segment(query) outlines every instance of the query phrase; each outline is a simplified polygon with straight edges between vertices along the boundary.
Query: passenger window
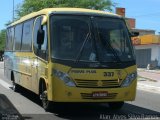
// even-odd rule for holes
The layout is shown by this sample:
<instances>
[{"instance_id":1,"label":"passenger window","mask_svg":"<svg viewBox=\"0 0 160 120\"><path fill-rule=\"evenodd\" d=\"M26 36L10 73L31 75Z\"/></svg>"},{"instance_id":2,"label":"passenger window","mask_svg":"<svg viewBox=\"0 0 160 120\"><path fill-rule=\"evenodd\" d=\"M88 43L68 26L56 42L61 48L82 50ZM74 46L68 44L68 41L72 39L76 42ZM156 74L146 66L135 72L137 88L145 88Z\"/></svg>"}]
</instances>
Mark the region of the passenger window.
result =
<instances>
[{"instance_id":1,"label":"passenger window","mask_svg":"<svg viewBox=\"0 0 160 120\"><path fill-rule=\"evenodd\" d=\"M45 25L41 26L42 16L40 17L38 17L35 22L34 29L34 34L33 39L34 37L34 51L36 55L46 60L48 59L48 47L47 43L48 45L47 31L47 26ZM42 44L41 49L38 49L37 38L37 34L40 27L42 27L45 33L44 38L44 43Z\"/></svg>"},{"instance_id":2,"label":"passenger window","mask_svg":"<svg viewBox=\"0 0 160 120\"><path fill-rule=\"evenodd\" d=\"M22 33L22 24L20 24L16 26L15 29L15 31L14 42L15 40L14 45L14 50L19 51L20 51L21 47L21 43Z\"/></svg>"},{"instance_id":3,"label":"passenger window","mask_svg":"<svg viewBox=\"0 0 160 120\"><path fill-rule=\"evenodd\" d=\"M33 24L33 20L31 20L26 22L25 22L23 26L23 35L22 42L22 46L21 50L24 51L31 51L32 49L32 32Z\"/></svg>"},{"instance_id":4,"label":"passenger window","mask_svg":"<svg viewBox=\"0 0 160 120\"><path fill-rule=\"evenodd\" d=\"M6 48L4 48L8 51L12 51L13 50L13 46L14 32L14 27L10 28L8 28L6 34L7 38L6 36Z\"/></svg>"}]
</instances>

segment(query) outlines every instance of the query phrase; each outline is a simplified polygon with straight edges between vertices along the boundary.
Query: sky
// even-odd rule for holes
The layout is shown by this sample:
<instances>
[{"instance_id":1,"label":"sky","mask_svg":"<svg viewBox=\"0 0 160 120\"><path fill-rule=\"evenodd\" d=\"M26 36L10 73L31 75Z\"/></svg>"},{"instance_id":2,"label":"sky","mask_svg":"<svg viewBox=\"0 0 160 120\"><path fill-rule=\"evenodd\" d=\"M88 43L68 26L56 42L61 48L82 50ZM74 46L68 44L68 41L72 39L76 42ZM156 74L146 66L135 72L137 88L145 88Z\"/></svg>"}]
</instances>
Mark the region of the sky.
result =
<instances>
[{"instance_id":1,"label":"sky","mask_svg":"<svg viewBox=\"0 0 160 120\"><path fill-rule=\"evenodd\" d=\"M160 0L112 0L115 4L116 2L116 7L124 7L126 10L126 17L131 18L135 18L136 20L136 28L141 29L157 30L156 31L157 35L160 31ZM12 21L13 15L13 0L0 0L1 1L0 8L0 13L1 17L0 18L0 30L5 28L5 24L9 21ZM24 1L22 0L14 0L14 7L16 8L18 4L22 3ZM113 10L115 9L114 7Z\"/></svg>"},{"instance_id":2,"label":"sky","mask_svg":"<svg viewBox=\"0 0 160 120\"><path fill-rule=\"evenodd\" d=\"M159 35L160 29L160 0L111 0L115 3L117 3L116 6L117 7L121 7L125 8L126 16L126 17L131 18L135 18L136 20L136 28L140 29L144 29L155 30L157 35L158 33Z\"/></svg>"},{"instance_id":3,"label":"sky","mask_svg":"<svg viewBox=\"0 0 160 120\"><path fill-rule=\"evenodd\" d=\"M1 4L0 2L0 30L5 29L6 28L5 24L9 22L7 21L12 21L13 15L13 1L14 1L14 8L17 9L15 8L19 5L17 4L21 4L23 0L5 0L0 0Z\"/></svg>"}]
</instances>

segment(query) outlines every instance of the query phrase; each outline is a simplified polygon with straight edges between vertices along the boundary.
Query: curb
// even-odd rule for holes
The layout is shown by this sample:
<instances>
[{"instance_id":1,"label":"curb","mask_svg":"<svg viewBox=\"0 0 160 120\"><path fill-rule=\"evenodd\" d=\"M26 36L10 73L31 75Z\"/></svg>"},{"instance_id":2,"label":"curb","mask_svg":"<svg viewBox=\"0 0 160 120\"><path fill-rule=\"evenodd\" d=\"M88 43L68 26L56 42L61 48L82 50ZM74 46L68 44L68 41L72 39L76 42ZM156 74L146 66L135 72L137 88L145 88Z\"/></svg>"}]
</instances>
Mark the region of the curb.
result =
<instances>
[{"instance_id":1,"label":"curb","mask_svg":"<svg viewBox=\"0 0 160 120\"><path fill-rule=\"evenodd\" d=\"M148 72L153 73L160 74L160 70L147 70L146 69L142 70L144 69L140 70L137 69L138 72Z\"/></svg>"}]
</instances>

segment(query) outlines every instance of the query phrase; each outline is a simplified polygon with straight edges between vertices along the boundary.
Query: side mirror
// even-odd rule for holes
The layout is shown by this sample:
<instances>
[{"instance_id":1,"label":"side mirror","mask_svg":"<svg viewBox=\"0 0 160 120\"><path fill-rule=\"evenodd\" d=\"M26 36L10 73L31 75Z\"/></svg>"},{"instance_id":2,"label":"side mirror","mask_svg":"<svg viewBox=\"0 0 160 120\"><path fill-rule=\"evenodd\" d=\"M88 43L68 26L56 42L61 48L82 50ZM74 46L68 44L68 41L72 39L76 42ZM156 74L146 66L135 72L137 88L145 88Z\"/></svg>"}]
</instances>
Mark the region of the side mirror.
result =
<instances>
[{"instance_id":1,"label":"side mirror","mask_svg":"<svg viewBox=\"0 0 160 120\"><path fill-rule=\"evenodd\" d=\"M37 38L37 43L40 47L44 42L44 30L40 27L39 31L38 29Z\"/></svg>"},{"instance_id":2,"label":"side mirror","mask_svg":"<svg viewBox=\"0 0 160 120\"><path fill-rule=\"evenodd\" d=\"M132 37L136 37L139 36L139 32L130 32L130 36Z\"/></svg>"}]
</instances>

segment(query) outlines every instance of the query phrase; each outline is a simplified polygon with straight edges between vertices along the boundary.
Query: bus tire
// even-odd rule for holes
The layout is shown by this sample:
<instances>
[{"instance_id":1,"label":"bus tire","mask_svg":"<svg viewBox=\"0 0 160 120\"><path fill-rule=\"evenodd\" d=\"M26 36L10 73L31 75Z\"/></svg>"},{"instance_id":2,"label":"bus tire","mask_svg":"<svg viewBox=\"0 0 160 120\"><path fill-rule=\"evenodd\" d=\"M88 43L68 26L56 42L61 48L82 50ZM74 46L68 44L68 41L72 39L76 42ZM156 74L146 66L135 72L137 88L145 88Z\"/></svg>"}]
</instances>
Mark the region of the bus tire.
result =
<instances>
[{"instance_id":1,"label":"bus tire","mask_svg":"<svg viewBox=\"0 0 160 120\"><path fill-rule=\"evenodd\" d=\"M46 87L44 82L42 82L40 86L41 86L40 89L40 94L39 94L42 105L42 107L43 107L45 111L50 111L52 107L52 102L48 100Z\"/></svg>"},{"instance_id":2,"label":"bus tire","mask_svg":"<svg viewBox=\"0 0 160 120\"><path fill-rule=\"evenodd\" d=\"M116 110L118 110L122 108L124 104L123 100L122 102L110 102L108 103L109 107L110 108Z\"/></svg>"}]
</instances>

